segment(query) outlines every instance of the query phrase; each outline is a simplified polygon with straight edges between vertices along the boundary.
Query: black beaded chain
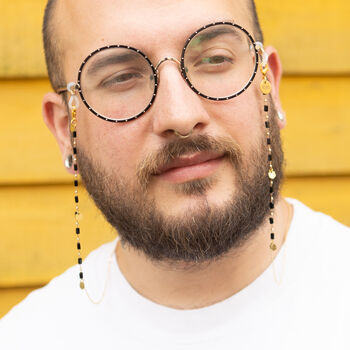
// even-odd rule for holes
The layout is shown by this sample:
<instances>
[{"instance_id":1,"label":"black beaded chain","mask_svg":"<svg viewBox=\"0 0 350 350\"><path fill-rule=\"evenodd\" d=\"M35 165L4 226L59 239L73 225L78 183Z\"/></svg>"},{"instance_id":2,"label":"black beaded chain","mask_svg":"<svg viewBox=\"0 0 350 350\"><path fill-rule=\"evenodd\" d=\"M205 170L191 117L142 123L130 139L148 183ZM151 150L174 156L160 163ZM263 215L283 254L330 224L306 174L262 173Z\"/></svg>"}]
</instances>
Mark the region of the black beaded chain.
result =
<instances>
[{"instance_id":1,"label":"black beaded chain","mask_svg":"<svg viewBox=\"0 0 350 350\"><path fill-rule=\"evenodd\" d=\"M79 200L78 187L78 176L77 153L77 109L79 105L79 102L76 96L76 85L73 86L71 83L67 85L67 89L71 94L69 102L69 107L71 111L71 118L70 129L72 140L73 155L72 156L72 163L74 171L74 190L75 212L75 222L76 224L75 231L77 242L78 261L79 271L80 288L85 291L85 293L90 301L94 304L100 304L105 296L107 289L108 276L109 277L114 255L114 249L111 253L108 263L108 267L106 281L100 298L97 300L91 297L86 288L82 266L83 261L81 253L80 231L80 227L79 223L80 219Z\"/></svg>"},{"instance_id":2,"label":"black beaded chain","mask_svg":"<svg viewBox=\"0 0 350 350\"><path fill-rule=\"evenodd\" d=\"M81 255L80 231L79 221L80 215L79 206L78 183L78 176L77 153L77 134L76 127L77 123L76 114L76 106L72 106L71 111L71 117L72 115L71 124L71 131L73 147L73 156L74 182L74 186L75 192L74 190L75 210L75 221L76 225L75 232L77 240L78 261L79 269L80 288L85 289L84 276L82 269L82 263L83 261Z\"/></svg>"},{"instance_id":3,"label":"black beaded chain","mask_svg":"<svg viewBox=\"0 0 350 350\"><path fill-rule=\"evenodd\" d=\"M274 251L278 248L275 243L274 222L274 179L276 178L276 174L273 168L272 161L271 135L270 130L270 121L268 101L265 97L264 112L266 113L266 117L265 124L267 136L268 158L269 170L268 174L270 186L269 193L270 191L270 201L269 205L270 213L269 222L271 226L271 232L270 237L272 241L270 245L270 249Z\"/></svg>"},{"instance_id":4,"label":"black beaded chain","mask_svg":"<svg viewBox=\"0 0 350 350\"><path fill-rule=\"evenodd\" d=\"M274 221L274 210L275 206L274 201L274 181L277 175L273 168L272 157L271 137L270 128L271 124L270 121L268 100L266 96L269 95L272 89L271 83L267 79L268 66L266 57L266 53L262 46L258 45L259 50L262 59L260 67L262 75L262 80L260 86L261 91L265 97L264 102L264 113L266 113L265 122L266 134L267 138L268 156L268 160L267 158L269 168L268 172L269 184L269 188L270 198L269 207L270 213L269 222L271 226L271 231L270 236L271 240L270 249L273 251L277 250L277 245L275 244Z\"/></svg>"}]
</instances>

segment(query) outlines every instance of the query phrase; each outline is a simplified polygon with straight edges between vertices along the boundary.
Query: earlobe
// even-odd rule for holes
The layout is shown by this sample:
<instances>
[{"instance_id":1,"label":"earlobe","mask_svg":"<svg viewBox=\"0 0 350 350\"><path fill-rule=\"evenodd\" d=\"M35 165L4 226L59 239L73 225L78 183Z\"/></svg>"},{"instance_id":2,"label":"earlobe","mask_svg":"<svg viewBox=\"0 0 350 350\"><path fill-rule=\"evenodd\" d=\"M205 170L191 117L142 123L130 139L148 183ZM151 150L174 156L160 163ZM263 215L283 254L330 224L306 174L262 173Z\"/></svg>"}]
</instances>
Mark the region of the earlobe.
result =
<instances>
[{"instance_id":1,"label":"earlobe","mask_svg":"<svg viewBox=\"0 0 350 350\"><path fill-rule=\"evenodd\" d=\"M69 120L68 111L65 103L62 97L58 94L51 92L44 95L42 107L43 118L45 123L54 136L57 142L61 152L63 163L68 155L72 153L71 137L69 129Z\"/></svg>"}]
</instances>

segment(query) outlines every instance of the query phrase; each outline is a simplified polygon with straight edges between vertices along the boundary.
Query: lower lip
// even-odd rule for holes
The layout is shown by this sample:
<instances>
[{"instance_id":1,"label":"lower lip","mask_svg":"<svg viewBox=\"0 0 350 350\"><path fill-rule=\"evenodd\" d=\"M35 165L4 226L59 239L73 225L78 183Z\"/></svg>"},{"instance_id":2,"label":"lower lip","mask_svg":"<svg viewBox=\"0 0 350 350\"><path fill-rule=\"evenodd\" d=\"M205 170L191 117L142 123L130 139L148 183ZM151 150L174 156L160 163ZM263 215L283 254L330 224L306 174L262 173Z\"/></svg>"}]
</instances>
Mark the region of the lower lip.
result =
<instances>
[{"instance_id":1,"label":"lower lip","mask_svg":"<svg viewBox=\"0 0 350 350\"><path fill-rule=\"evenodd\" d=\"M207 177L213 174L217 169L223 161L224 157L220 157L220 158L209 160L205 162L193 165L171 169L157 176L158 178L174 183L181 183L193 180Z\"/></svg>"}]
</instances>

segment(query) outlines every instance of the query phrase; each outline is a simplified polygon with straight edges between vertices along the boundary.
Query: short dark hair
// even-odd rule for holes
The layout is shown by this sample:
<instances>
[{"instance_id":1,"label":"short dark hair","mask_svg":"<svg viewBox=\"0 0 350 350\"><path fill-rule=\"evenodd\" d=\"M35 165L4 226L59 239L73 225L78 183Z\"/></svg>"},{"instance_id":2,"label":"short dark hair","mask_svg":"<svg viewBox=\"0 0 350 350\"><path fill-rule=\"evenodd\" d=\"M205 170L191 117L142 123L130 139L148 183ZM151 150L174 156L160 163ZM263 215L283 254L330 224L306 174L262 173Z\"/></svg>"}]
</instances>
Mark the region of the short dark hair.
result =
<instances>
[{"instance_id":1,"label":"short dark hair","mask_svg":"<svg viewBox=\"0 0 350 350\"><path fill-rule=\"evenodd\" d=\"M42 30L43 34L43 40L45 57L48 74L51 84L54 90L65 86L65 81L64 74L60 58L62 55L62 50L60 50L60 44L59 40L54 40L55 33L53 21L54 13L57 2L56 0L48 0L45 10ZM264 41L263 35L257 13L255 2L254 0L249 0L249 4L252 16L255 40L262 42Z\"/></svg>"},{"instance_id":2,"label":"short dark hair","mask_svg":"<svg viewBox=\"0 0 350 350\"><path fill-rule=\"evenodd\" d=\"M57 4L57 0L48 0L45 10L44 15L42 31L43 35L43 42L46 64L49 78L52 86L54 90L64 86L65 82L62 66L60 59L60 55L59 44L55 39L54 26L53 22L54 12L55 8Z\"/></svg>"},{"instance_id":3,"label":"short dark hair","mask_svg":"<svg viewBox=\"0 0 350 350\"><path fill-rule=\"evenodd\" d=\"M250 11L251 9L252 16L254 35L256 41L261 41L259 42L264 43L264 38L258 15L257 12L255 1L256 0L251 0L249 1L250 7Z\"/></svg>"}]
</instances>

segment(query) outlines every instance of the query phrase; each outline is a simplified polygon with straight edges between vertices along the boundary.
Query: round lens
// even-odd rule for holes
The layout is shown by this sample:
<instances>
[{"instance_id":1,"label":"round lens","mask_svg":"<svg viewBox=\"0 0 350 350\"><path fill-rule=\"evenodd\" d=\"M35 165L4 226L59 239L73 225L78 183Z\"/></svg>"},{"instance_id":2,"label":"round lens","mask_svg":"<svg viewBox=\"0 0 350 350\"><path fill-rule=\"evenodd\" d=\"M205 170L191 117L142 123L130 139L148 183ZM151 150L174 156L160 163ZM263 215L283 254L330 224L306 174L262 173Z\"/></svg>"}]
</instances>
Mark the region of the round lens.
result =
<instances>
[{"instance_id":1,"label":"round lens","mask_svg":"<svg viewBox=\"0 0 350 350\"><path fill-rule=\"evenodd\" d=\"M117 121L126 121L137 117L143 114L150 106L154 98L156 91L156 77L154 69L147 57L135 49L122 46L103 48L96 51L83 62L80 72L78 81L81 95L88 108L98 116L108 120Z\"/></svg>"},{"instance_id":2,"label":"round lens","mask_svg":"<svg viewBox=\"0 0 350 350\"><path fill-rule=\"evenodd\" d=\"M198 32L189 40L184 50L182 60L182 68L187 81L191 88L205 97L216 99L227 99L238 95L246 89L254 78L256 73L258 64L257 59L257 55L252 37L240 27L232 24L215 24Z\"/></svg>"}]
</instances>

